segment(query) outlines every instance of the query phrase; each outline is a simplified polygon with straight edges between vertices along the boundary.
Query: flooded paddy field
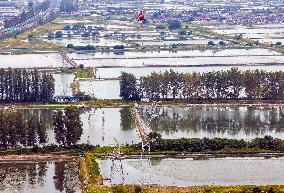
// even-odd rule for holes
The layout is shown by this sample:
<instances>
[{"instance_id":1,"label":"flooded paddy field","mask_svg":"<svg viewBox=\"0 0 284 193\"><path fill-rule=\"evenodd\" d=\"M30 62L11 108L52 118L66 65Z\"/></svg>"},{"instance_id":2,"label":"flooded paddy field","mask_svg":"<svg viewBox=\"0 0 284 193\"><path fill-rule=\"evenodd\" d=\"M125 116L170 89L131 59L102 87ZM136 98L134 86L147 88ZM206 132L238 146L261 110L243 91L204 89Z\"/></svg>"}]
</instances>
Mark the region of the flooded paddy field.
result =
<instances>
[{"instance_id":1,"label":"flooded paddy field","mask_svg":"<svg viewBox=\"0 0 284 193\"><path fill-rule=\"evenodd\" d=\"M139 107L139 111L144 122L147 132L154 131L160 133L162 137L171 139L176 138L201 138L205 137L210 138L229 138L249 140L267 135L277 138L284 139L284 108L279 106L269 107L256 107L242 106L236 107L227 105L218 107L216 106L201 107L197 106L187 107L157 107L143 106ZM140 140L134 124L134 120L129 107L123 107L119 108L92 108L82 109L80 116L83 123L83 134L80 143L90 143L94 145L114 145L114 137L122 144L126 144L138 143ZM27 114L33 114L42 118L43 122L47 129L48 139L48 143L55 143L54 134L52 127L52 117L55 109L21 109Z\"/></svg>"},{"instance_id":2,"label":"flooded paddy field","mask_svg":"<svg viewBox=\"0 0 284 193\"><path fill-rule=\"evenodd\" d=\"M242 34L244 38L249 38L254 40L258 40L261 42L271 43L275 44L277 42L282 42L283 44L284 34L284 28L282 24L268 24L264 25L253 25L249 27L243 26L233 26L233 28L227 28L217 27L213 27L214 31L220 34L230 35L233 36L237 34Z\"/></svg>"},{"instance_id":3,"label":"flooded paddy field","mask_svg":"<svg viewBox=\"0 0 284 193\"><path fill-rule=\"evenodd\" d=\"M214 57L206 57L184 58L152 58L132 59L128 59L124 58L120 59L99 59L75 60L76 63L81 64L85 66L96 67L131 67L166 66L183 66L192 67L200 65L200 66L204 65L208 66L209 65L218 65L222 66L231 65L263 65L280 64L284 64L284 56L245 56L227 57L218 56Z\"/></svg>"},{"instance_id":4,"label":"flooded paddy field","mask_svg":"<svg viewBox=\"0 0 284 193\"><path fill-rule=\"evenodd\" d=\"M186 40L166 40L168 41L160 40L161 41L154 40L150 41L144 40L145 41L138 40L134 42L137 43L142 46L151 46L155 45L162 46L167 46L175 44L178 45L196 45L200 44L207 45L209 41L213 41L215 45L216 44L217 44L222 40L206 39L190 39Z\"/></svg>"},{"instance_id":5,"label":"flooded paddy field","mask_svg":"<svg viewBox=\"0 0 284 193\"><path fill-rule=\"evenodd\" d=\"M214 158L195 160L191 158L181 159L168 158L166 159L145 159L141 160L137 159L125 159L121 161L122 169L111 171L112 164L111 160L102 160L100 164L101 174L105 177L112 180L104 183L119 184L154 184L172 186L191 186L214 185L279 185L284 183L284 178L283 174L284 170L284 157L267 159L263 157L252 158L250 157L238 158L228 157L226 158ZM119 161L115 161L114 165L120 166Z\"/></svg>"},{"instance_id":6,"label":"flooded paddy field","mask_svg":"<svg viewBox=\"0 0 284 193\"><path fill-rule=\"evenodd\" d=\"M251 70L264 70L270 72L278 71L282 71L284 66L280 65L245 65L241 66L237 65L229 65L227 66L204 66L182 67L173 67L175 66L167 67L126 67L104 68L97 68L96 74L96 78L108 79L109 78L117 78L121 76L121 72L124 72L131 73L137 77L137 78L151 74L153 72L159 73L159 72L163 73L163 72L172 70L176 72L183 73L189 73L198 72L200 73L214 71L224 71L228 70L232 68L237 68L242 71Z\"/></svg>"},{"instance_id":7,"label":"flooded paddy field","mask_svg":"<svg viewBox=\"0 0 284 193\"><path fill-rule=\"evenodd\" d=\"M284 64L284 55L278 52L265 49L226 49L224 50L208 50L202 51L198 50L194 50L171 52L167 51L153 52L125 52L119 55L112 52L104 53L101 52L97 53L90 53L78 54L76 53L68 54L71 59L78 64L84 64L85 66L98 67L121 67L119 66L128 67L140 67L165 65L166 66L187 66L218 65L222 65L226 66L231 65L253 65L276 64ZM58 53L35 53L37 54L0 55L0 67L6 68L10 67L15 68L31 68L35 67L40 68L47 68L62 67L64 63L66 63Z\"/></svg>"},{"instance_id":8,"label":"flooded paddy field","mask_svg":"<svg viewBox=\"0 0 284 193\"><path fill-rule=\"evenodd\" d=\"M80 84L80 89L81 91L86 93L87 94L98 99L120 99L120 95L119 97L120 92L120 88L119 81L117 80L106 80L104 81L81 81Z\"/></svg>"},{"instance_id":9,"label":"flooded paddy field","mask_svg":"<svg viewBox=\"0 0 284 193\"><path fill-rule=\"evenodd\" d=\"M81 183L79 177L79 163L75 161L14 161L0 161L0 192L5 193L12 193L16 192L27 193L39 193L37 192L48 193L52 192L55 193L81 193Z\"/></svg>"},{"instance_id":10,"label":"flooded paddy field","mask_svg":"<svg viewBox=\"0 0 284 193\"><path fill-rule=\"evenodd\" d=\"M58 74L53 74L53 77L55 81L55 96L60 95L72 95L72 90L71 85L75 77L75 75L70 73L62 73Z\"/></svg>"},{"instance_id":11,"label":"flooded paddy field","mask_svg":"<svg viewBox=\"0 0 284 193\"><path fill-rule=\"evenodd\" d=\"M111 52L112 53L102 53L80 54L75 54L77 53L70 54L70 57L79 60L95 59L114 58L118 59L123 58L125 58L130 59L139 57L140 58L149 58L172 57L176 58L181 57L203 57L224 56L222 57L229 56L261 56L265 55L270 56L282 55L284 54L278 52L269 50L267 49L256 48L254 49L227 49L221 50L223 49L217 50L195 50L179 51L175 52L167 51L154 52L149 51L145 52L139 52L139 55L137 55L137 52L126 52L122 55L118 55Z\"/></svg>"},{"instance_id":12,"label":"flooded paddy field","mask_svg":"<svg viewBox=\"0 0 284 193\"><path fill-rule=\"evenodd\" d=\"M118 80L109 80L101 81L87 80L83 80L85 81L80 81L80 91L82 92L98 99L119 99L120 89ZM55 96L58 95L73 95L71 85L76 75L72 74L60 73L62 74L53 74L53 76L55 80Z\"/></svg>"},{"instance_id":13,"label":"flooded paddy field","mask_svg":"<svg viewBox=\"0 0 284 193\"><path fill-rule=\"evenodd\" d=\"M252 38L264 38L270 35L284 34L284 28L278 26L274 28L264 28L261 26L257 27L257 26L254 28L238 27L234 29L227 29L213 30L216 32L222 34L231 35L238 34L242 34L245 36L243 37Z\"/></svg>"},{"instance_id":14,"label":"flooded paddy field","mask_svg":"<svg viewBox=\"0 0 284 193\"><path fill-rule=\"evenodd\" d=\"M139 54L136 52L126 52L120 55L112 53L104 53L82 54L78 54L74 53L69 55L76 63L80 64L84 64L85 66L98 67L103 67L101 66L110 67L132 67L155 66L181 66L224 65L239 65L280 64L284 64L284 55L278 52L273 51L265 49L230 49L226 50L207 50L203 51L195 50L183 51L171 52L167 51L153 52L139 52Z\"/></svg>"},{"instance_id":15,"label":"flooded paddy field","mask_svg":"<svg viewBox=\"0 0 284 193\"><path fill-rule=\"evenodd\" d=\"M261 39L256 39L254 40L259 40L260 43L266 43L275 44L279 42L281 42L282 45L284 45L284 35L282 39L277 38L273 39L269 38Z\"/></svg>"},{"instance_id":16,"label":"flooded paddy field","mask_svg":"<svg viewBox=\"0 0 284 193\"><path fill-rule=\"evenodd\" d=\"M0 55L0 67L3 68L10 68L8 67L15 68L35 68L33 67L41 68L45 68L62 67L63 65L62 57L59 54L55 53L39 53L35 54L28 54L8 55Z\"/></svg>"}]
</instances>

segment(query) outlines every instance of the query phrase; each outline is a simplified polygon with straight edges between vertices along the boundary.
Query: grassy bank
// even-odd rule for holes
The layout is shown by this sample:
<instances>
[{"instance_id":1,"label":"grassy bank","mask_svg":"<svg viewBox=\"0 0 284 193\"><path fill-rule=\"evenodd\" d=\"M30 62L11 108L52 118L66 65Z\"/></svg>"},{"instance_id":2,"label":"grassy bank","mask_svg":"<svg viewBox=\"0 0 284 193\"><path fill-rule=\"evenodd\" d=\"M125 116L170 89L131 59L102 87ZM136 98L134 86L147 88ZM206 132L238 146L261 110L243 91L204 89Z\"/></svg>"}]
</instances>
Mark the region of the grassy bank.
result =
<instances>
[{"instance_id":1,"label":"grassy bank","mask_svg":"<svg viewBox=\"0 0 284 193\"><path fill-rule=\"evenodd\" d=\"M90 67L84 68L79 68L81 67L77 68L75 71L75 74L76 78L83 79L93 79L95 75L94 73L94 69Z\"/></svg>"},{"instance_id":2,"label":"grassy bank","mask_svg":"<svg viewBox=\"0 0 284 193\"><path fill-rule=\"evenodd\" d=\"M87 193L106 193L110 192L117 193L169 193L283 193L284 191L284 185L259 186L219 186L197 187L175 187L153 186L147 186L129 185L125 185L127 186L122 186L102 187L98 187L90 189L88 189Z\"/></svg>"},{"instance_id":3,"label":"grassy bank","mask_svg":"<svg viewBox=\"0 0 284 193\"><path fill-rule=\"evenodd\" d=\"M262 138L256 138L247 142L243 140L220 138L212 138L214 139L204 138L201 139L197 138L165 139L150 138L151 142L151 152L145 152L145 154L166 157L176 156L179 157L193 157L197 155L209 155L207 154L216 155L230 155L241 156L245 155L249 156L260 155L263 153L274 155L284 155L284 140L273 138L269 136L266 136ZM64 147L55 145L48 145L41 147L23 148L19 147L11 149L2 149L0 152L0 156L13 155L37 155L53 153L56 154L60 153L78 156L82 156L91 153L96 157L99 158L111 156L113 151L113 147L107 146L99 147L101 146L95 146L88 144L79 144L68 147ZM141 144L126 145L120 147L121 155L130 158L134 155L140 155L141 151Z\"/></svg>"},{"instance_id":4,"label":"grassy bank","mask_svg":"<svg viewBox=\"0 0 284 193\"><path fill-rule=\"evenodd\" d=\"M283 105L283 100L193 100L189 101L183 100L174 100L170 101L148 102L137 102L140 106L147 106L155 104L155 105L160 106L276 106ZM87 101L81 101L76 103L56 104L16 104L15 103L16 107L35 108L57 108L78 105L82 106L83 105L86 107L97 107L101 108L106 107L114 107L133 106L136 102L130 102L124 101L120 99L104 99L106 100L99 99L95 99L97 100Z\"/></svg>"},{"instance_id":5,"label":"grassy bank","mask_svg":"<svg viewBox=\"0 0 284 193\"><path fill-rule=\"evenodd\" d=\"M81 158L80 161L80 176L83 188L82 188L84 192L88 192L89 189L92 189L101 185L102 185L103 182L101 177L100 174L98 162L97 163L95 154L91 153L87 153L84 158Z\"/></svg>"}]
</instances>

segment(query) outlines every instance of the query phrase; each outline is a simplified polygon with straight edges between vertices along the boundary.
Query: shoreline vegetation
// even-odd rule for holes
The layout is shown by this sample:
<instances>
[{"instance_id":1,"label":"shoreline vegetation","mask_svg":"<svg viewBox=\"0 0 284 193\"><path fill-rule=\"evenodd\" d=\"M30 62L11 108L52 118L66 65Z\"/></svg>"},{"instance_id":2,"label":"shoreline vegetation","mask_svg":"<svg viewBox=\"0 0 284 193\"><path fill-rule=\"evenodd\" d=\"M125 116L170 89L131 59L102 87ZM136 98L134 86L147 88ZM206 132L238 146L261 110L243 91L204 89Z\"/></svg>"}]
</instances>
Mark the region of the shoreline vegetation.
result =
<instances>
[{"instance_id":1,"label":"shoreline vegetation","mask_svg":"<svg viewBox=\"0 0 284 193\"><path fill-rule=\"evenodd\" d=\"M126 101L119 99L94 99L96 100L84 101L80 101L72 103L13 103L0 103L0 108L10 107L15 109L36 108L64 108L70 106L75 106L79 108L86 108L90 107L103 108L118 108L128 106L134 106L136 102L140 106L149 106L154 104L159 107L160 106L165 106L186 107L199 107L214 106L219 107L226 106L239 106L262 107L273 107L284 106L284 100L280 99L274 100L254 100L244 99L210 100L191 100L189 101L185 100L181 100L175 99L177 100L159 101L151 101L147 102L147 101L140 102Z\"/></svg>"},{"instance_id":2,"label":"shoreline vegetation","mask_svg":"<svg viewBox=\"0 0 284 193\"><path fill-rule=\"evenodd\" d=\"M106 186L95 187L88 189L87 193L103 193L114 192L125 193L129 192L140 193L138 192L145 193L180 193L234 193L259 193L263 192L268 193L283 193L284 191L284 186L282 185L259 186L204 186L198 187L194 186L190 187L179 187L152 185L146 185L142 186L136 185L116 185L118 186L114 186L110 187Z\"/></svg>"},{"instance_id":3,"label":"shoreline vegetation","mask_svg":"<svg viewBox=\"0 0 284 193\"><path fill-rule=\"evenodd\" d=\"M162 139L158 133L153 132L149 133L150 139L151 152L144 151L145 155L159 156L164 157L171 156L184 157L189 157L199 155L209 156L210 155L228 155L251 156L256 155L269 156L284 156L284 140L279 139L268 136L247 141L235 139L219 138L191 138L169 139ZM67 154L77 156L83 156L88 153L93 153L97 158L102 158L111 156L113 152L113 147L107 146L102 146L87 144L72 144L67 146L50 144L40 146L36 145L25 147L15 146L0 150L0 156L15 155L31 155L54 154ZM131 145L127 144L120 146L121 155L122 155L126 158L134 158L136 156L141 154L141 143Z\"/></svg>"}]
</instances>

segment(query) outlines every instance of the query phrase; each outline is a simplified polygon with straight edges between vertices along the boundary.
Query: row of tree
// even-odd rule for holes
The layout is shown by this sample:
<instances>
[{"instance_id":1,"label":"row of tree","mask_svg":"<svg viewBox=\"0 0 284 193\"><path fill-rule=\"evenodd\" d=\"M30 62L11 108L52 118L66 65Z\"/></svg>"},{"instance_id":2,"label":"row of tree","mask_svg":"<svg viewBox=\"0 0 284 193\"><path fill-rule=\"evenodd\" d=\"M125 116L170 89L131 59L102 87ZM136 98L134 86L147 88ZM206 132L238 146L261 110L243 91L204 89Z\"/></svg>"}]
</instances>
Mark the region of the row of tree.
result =
<instances>
[{"instance_id":1,"label":"row of tree","mask_svg":"<svg viewBox=\"0 0 284 193\"><path fill-rule=\"evenodd\" d=\"M125 100L138 100L143 97L153 100L184 99L192 100L201 99L279 99L283 98L284 84L284 72L281 71L277 72L269 72L261 70L253 70L241 71L235 68L225 71L215 71L200 73L195 72L191 73L183 73L175 72L172 70L158 73L154 72L147 76L141 76L139 82L133 74L123 72L121 76L120 85L120 96Z\"/></svg>"},{"instance_id":2,"label":"row of tree","mask_svg":"<svg viewBox=\"0 0 284 193\"><path fill-rule=\"evenodd\" d=\"M218 151L226 149L234 149L255 148L269 150L284 150L284 145L283 140L271 137L272 136L266 136L262 138L255 138L254 140L247 142L242 139L241 140L237 139L215 138L211 139L207 138L201 138L203 139L195 138L166 139L162 139L160 134L153 132L148 135L151 141L151 151L180 151L195 152L214 151ZM141 148L141 144L136 144L131 146L136 149Z\"/></svg>"},{"instance_id":3,"label":"row of tree","mask_svg":"<svg viewBox=\"0 0 284 193\"><path fill-rule=\"evenodd\" d=\"M8 70L0 69L0 102L49 102L53 100L54 90L54 79L52 75L45 73L41 73L35 69L30 71L23 69L13 69L9 68Z\"/></svg>"},{"instance_id":4,"label":"row of tree","mask_svg":"<svg viewBox=\"0 0 284 193\"><path fill-rule=\"evenodd\" d=\"M97 34L95 35L99 35L99 31L100 31L104 30L104 28L99 26L93 26L89 25L87 26L80 24L75 24L71 26L69 25L67 25L63 27L63 30L77 30L84 31L88 30L88 32L92 31L93 30L99 30L97 31L95 31L93 32Z\"/></svg>"},{"instance_id":5,"label":"row of tree","mask_svg":"<svg viewBox=\"0 0 284 193\"><path fill-rule=\"evenodd\" d=\"M80 50L84 50L88 51L92 50L96 50L96 47L93 45L79 46L74 46L73 44L69 44L65 47L69 49Z\"/></svg>"},{"instance_id":6,"label":"row of tree","mask_svg":"<svg viewBox=\"0 0 284 193\"><path fill-rule=\"evenodd\" d=\"M25 117L21 112L9 109L7 110L0 110L0 148L6 149L9 147L13 148L20 145L25 147L29 147L41 144L47 142L47 137L45 128L39 119L34 116Z\"/></svg>"}]
</instances>

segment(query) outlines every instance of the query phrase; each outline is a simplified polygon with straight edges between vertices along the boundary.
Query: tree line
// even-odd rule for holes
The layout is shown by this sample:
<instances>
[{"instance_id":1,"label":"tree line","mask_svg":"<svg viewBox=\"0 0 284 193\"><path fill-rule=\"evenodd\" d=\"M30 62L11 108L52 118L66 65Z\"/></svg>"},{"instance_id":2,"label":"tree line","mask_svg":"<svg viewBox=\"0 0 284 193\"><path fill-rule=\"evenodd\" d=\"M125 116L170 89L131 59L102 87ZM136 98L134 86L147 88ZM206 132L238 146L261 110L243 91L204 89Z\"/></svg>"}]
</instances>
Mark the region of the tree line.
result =
<instances>
[{"instance_id":1,"label":"tree line","mask_svg":"<svg viewBox=\"0 0 284 193\"><path fill-rule=\"evenodd\" d=\"M200 73L195 72L191 73L183 73L175 72L172 70L158 73L154 72L149 75L140 77L140 81L132 74L123 72L121 76L120 85L120 96L125 100L138 100L142 98L147 98L153 100L185 99L189 100L208 99L248 99L252 100L259 99L283 99L284 81L284 72L280 71L276 72L269 72L262 70L253 70L241 71L236 68L233 68L226 71L215 71Z\"/></svg>"},{"instance_id":2,"label":"tree line","mask_svg":"<svg viewBox=\"0 0 284 193\"><path fill-rule=\"evenodd\" d=\"M15 69L9 68L8 70L0 69L0 102L9 102L7 103L14 102L50 102L53 100L54 90L54 79L52 75L45 73L41 73L35 69L30 71L23 69Z\"/></svg>"},{"instance_id":3,"label":"tree line","mask_svg":"<svg viewBox=\"0 0 284 193\"><path fill-rule=\"evenodd\" d=\"M274 138L270 136L266 136L262 138L256 138L251 141L247 142L241 139L213 138L214 139L204 138L201 139L197 138L191 138L169 139L162 139L160 133L152 132L148 134L151 144L151 151L176 151L197 152L214 151L218 151L226 149L239 149L252 148L268 150L284 150L284 141L280 139ZM141 149L141 144L135 144L130 146L137 150Z\"/></svg>"}]
</instances>

